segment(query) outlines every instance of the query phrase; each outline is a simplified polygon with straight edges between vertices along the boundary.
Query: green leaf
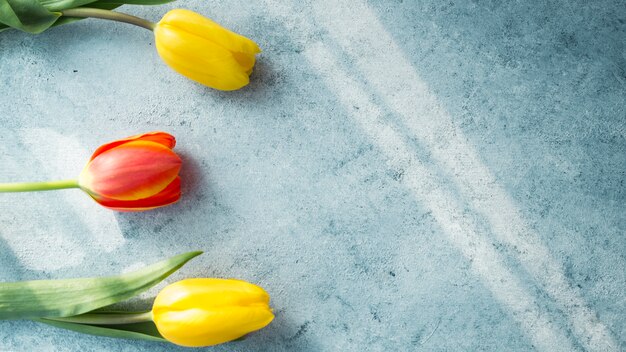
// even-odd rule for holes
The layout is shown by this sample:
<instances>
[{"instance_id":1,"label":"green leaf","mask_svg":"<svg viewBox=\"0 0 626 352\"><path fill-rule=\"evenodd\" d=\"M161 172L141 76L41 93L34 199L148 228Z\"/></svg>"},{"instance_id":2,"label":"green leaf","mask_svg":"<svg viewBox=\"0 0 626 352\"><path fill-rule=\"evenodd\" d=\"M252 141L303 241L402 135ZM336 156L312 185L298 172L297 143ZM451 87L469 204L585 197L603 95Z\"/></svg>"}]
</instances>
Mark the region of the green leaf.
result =
<instances>
[{"instance_id":1,"label":"green leaf","mask_svg":"<svg viewBox=\"0 0 626 352\"><path fill-rule=\"evenodd\" d=\"M45 8L50 11L61 11L67 9L79 7L89 5L88 7L93 7L90 5L98 0L36 0Z\"/></svg>"},{"instance_id":2,"label":"green leaf","mask_svg":"<svg viewBox=\"0 0 626 352\"><path fill-rule=\"evenodd\" d=\"M112 10L122 5L120 4L115 4L103 3L95 2L88 5L92 8L97 8L109 10ZM63 16L57 20L53 26L57 26L74 22L86 19L87 18L83 18L65 17ZM4 29L0 28L0 32Z\"/></svg>"},{"instance_id":3,"label":"green leaf","mask_svg":"<svg viewBox=\"0 0 626 352\"><path fill-rule=\"evenodd\" d=\"M175 1L176 0L36 0L49 11L62 11L62 10L80 7L90 7L101 8L104 4L108 9L112 4L116 7L126 4L131 5L159 5Z\"/></svg>"},{"instance_id":4,"label":"green leaf","mask_svg":"<svg viewBox=\"0 0 626 352\"><path fill-rule=\"evenodd\" d=\"M176 0L100 0L96 3L116 4L120 5L124 4L131 5L159 5L169 3L174 1Z\"/></svg>"},{"instance_id":5,"label":"green leaf","mask_svg":"<svg viewBox=\"0 0 626 352\"><path fill-rule=\"evenodd\" d=\"M43 323L60 328L87 334L116 338L137 339L161 342L167 342L160 334L153 322L146 322L129 324L111 325L96 325L82 324L44 319L36 319L35 321Z\"/></svg>"},{"instance_id":6,"label":"green leaf","mask_svg":"<svg viewBox=\"0 0 626 352\"><path fill-rule=\"evenodd\" d=\"M203 252L188 252L162 261L131 273L110 277L55 280L43 280L7 283L0 283L0 319L33 319L49 317L67 317L81 314L128 299L144 291L157 284L182 266L191 259Z\"/></svg>"},{"instance_id":7,"label":"green leaf","mask_svg":"<svg viewBox=\"0 0 626 352\"><path fill-rule=\"evenodd\" d=\"M111 10L126 4L131 5L159 5L175 1L176 0L0 0L0 32L10 28L16 28L31 33L40 33L52 26L60 25L82 20L82 18L70 18L62 17L60 12L67 9L82 7L91 7Z\"/></svg>"},{"instance_id":8,"label":"green leaf","mask_svg":"<svg viewBox=\"0 0 626 352\"><path fill-rule=\"evenodd\" d=\"M60 13L52 12L47 9L37 0L0 0L0 23L23 31L36 34L42 32L54 24L60 16Z\"/></svg>"}]
</instances>

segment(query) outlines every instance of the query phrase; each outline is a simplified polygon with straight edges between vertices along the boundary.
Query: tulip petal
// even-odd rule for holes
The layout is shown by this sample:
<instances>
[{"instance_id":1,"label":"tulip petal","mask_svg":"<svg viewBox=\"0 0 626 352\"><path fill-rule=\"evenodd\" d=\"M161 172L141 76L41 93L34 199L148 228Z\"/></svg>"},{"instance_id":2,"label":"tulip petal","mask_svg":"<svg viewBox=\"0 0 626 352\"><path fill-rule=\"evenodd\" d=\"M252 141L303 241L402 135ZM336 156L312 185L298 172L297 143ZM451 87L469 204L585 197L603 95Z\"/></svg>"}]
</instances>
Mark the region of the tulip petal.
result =
<instances>
[{"instance_id":1,"label":"tulip petal","mask_svg":"<svg viewBox=\"0 0 626 352\"><path fill-rule=\"evenodd\" d=\"M130 141L137 140L153 141L153 142L161 144L171 149L175 146L176 142L175 137L165 132L155 131L156 132L151 132L132 136L105 144L99 147L93 154L90 159L90 161L99 155L108 150Z\"/></svg>"},{"instance_id":2,"label":"tulip petal","mask_svg":"<svg viewBox=\"0 0 626 352\"><path fill-rule=\"evenodd\" d=\"M240 53L236 52L232 55L239 64L244 71L249 75L256 62L256 58L254 54Z\"/></svg>"},{"instance_id":3,"label":"tulip petal","mask_svg":"<svg viewBox=\"0 0 626 352\"><path fill-rule=\"evenodd\" d=\"M155 315L155 321L160 334L169 341L182 346L193 347L210 346L234 340L266 326L275 318L268 306L251 306L247 307L233 306L231 307L223 307L213 310L206 310L197 308L180 311L168 311Z\"/></svg>"},{"instance_id":4,"label":"tulip petal","mask_svg":"<svg viewBox=\"0 0 626 352\"><path fill-rule=\"evenodd\" d=\"M135 140L118 146L100 154L87 164L79 178L79 183L81 187L91 194L102 197L120 200L136 200L150 197L164 190L178 175L182 162L179 156L166 146L151 141Z\"/></svg>"},{"instance_id":5,"label":"tulip petal","mask_svg":"<svg viewBox=\"0 0 626 352\"><path fill-rule=\"evenodd\" d=\"M153 310L154 321L159 331L167 340L180 345L192 347L209 346L233 340L253 331L263 328L273 320L274 316L269 306L269 296L266 291L258 286L240 280L212 279L187 279L168 286L162 290L154 301Z\"/></svg>"},{"instance_id":6,"label":"tulip petal","mask_svg":"<svg viewBox=\"0 0 626 352\"><path fill-rule=\"evenodd\" d=\"M232 279L223 279L197 278L195 279L189 279L175 283L165 288L163 292L167 291L169 293L161 295L155 303L155 305L160 305L167 306L173 309L183 309L186 307L193 306L194 301L199 301L212 302L209 304L213 306L230 305L247 305L261 302L268 305L270 298L267 292L263 288L245 281Z\"/></svg>"},{"instance_id":7,"label":"tulip petal","mask_svg":"<svg viewBox=\"0 0 626 352\"><path fill-rule=\"evenodd\" d=\"M168 185L165 189L154 196L142 199L129 201L119 200L98 196L92 196L100 205L113 210L125 212L135 212L148 210L176 203L180 199L181 193L180 187L181 183L180 177L177 177L173 182Z\"/></svg>"},{"instance_id":8,"label":"tulip petal","mask_svg":"<svg viewBox=\"0 0 626 352\"><path fill-rule=\"evenodd\" d=\"M242 66L232 53L214 43L203 38L178 29L169 25L160 24L154 31L157 50L162 59L173 69L179 73L201 84L221 90L231 90L238 89L248 84L249 80L247 72L248 68Z\"/></svg>"},{"instance_id":9,"label":"tulip petal","mask_svg":"<svg viewBox=\"0 0 626 352\"><path fill-rule=\"evenodd\" d=\"M207 40L213 42L231 52L235 52L251 54L257 54L262 52L255 42L243 36L233 32L225 28L208 18L189 10L181 9L175 9L168 12L159 23L174 26L186 32L200 35Z\"/></svg>"}]
</instances>

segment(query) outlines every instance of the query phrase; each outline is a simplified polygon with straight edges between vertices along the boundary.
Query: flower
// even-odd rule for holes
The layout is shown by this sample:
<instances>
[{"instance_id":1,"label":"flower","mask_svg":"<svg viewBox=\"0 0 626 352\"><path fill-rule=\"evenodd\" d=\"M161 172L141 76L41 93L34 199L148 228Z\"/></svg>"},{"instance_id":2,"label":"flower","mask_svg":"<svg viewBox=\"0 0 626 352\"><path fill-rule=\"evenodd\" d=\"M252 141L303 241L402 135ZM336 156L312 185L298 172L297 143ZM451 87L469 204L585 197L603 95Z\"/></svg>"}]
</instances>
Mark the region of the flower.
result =
<instances>
[{"instance_id":1,"label":"flower","mask_svg":"<svg viewBox=\"0 0 626 352\"><path fill-rule=\"evenodd\" d=\"M78 183L79 187L89 194L92 198L105 207L123 211L141 211L171 204L177 201L180 197L180 179L178 175L182 162L180 157L171 150L175 145L175 139L172 135L162 132L153 132L144 134L133 136L106 144L97 149L79 176Z\"/></svg>"},{"instance_id":2,"label":"flower","mask_svg":"<svg viewBox=\"0 0 626 352\"><path fill-rule=\"evenodd\" d=\"M231 279L199 278L179 281L164 288L157 296L154 302L152 312L152 318L160 334L169 341L182 346L193 347L210 346L234 340L266 326L273 320L274 316L269 306L270 297L263 288L244 281Z\"/></svg>"},{"instance_id":3,"label":"flower","mask_svg":"<svg viewBox=\"0 0 626 352\"><path fill-rule=\"evenodd\" d=\"M255 63L255 55L262 52L256 43L249 39L226 29L211 20L191 11L183 9L175 9L168 12L154 28L156 47L160 56L172 69L194 81L219 90L235 90L249 84L249 76Z\"/></svg>"}]
</instances>

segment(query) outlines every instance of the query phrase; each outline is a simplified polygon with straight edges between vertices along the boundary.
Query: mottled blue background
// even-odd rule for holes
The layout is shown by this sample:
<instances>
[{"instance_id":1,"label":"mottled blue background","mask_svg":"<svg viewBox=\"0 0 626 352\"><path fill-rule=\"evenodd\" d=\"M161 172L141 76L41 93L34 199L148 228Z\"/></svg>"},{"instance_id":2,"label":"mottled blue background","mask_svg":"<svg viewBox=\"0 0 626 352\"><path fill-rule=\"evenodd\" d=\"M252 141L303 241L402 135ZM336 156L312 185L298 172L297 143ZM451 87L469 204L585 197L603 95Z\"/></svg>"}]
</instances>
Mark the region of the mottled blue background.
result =
<instances>
[{"instance_id":1,"label":"mottled blue background","mask_svg":"<svg viewBox=\"0 0 626 352\"><path fill-rule=\"evenodd\" d=\"M172 72L157 56L150 31L99 20L83 21L33 36L13 31L0 33L0 178L1 182L75 178L96 146L113 139L152 130L167 130L178 137L177 151L184 157L182 200L173 206L144 213L115 213L99 207L78 190L0 195L0 281L104 275L130 270L185 251L201 249L206 252L169 279L168 283L184 277L235 277L258 283L270 292L277 319L269 326L243 340L207 350L219 351L477 351L626 351L626 46L626 8L622 1L461 1L180 1L166 6L120 9L155 21L173 6L191 8L257 41L263 50L249 86L237 92L214 92ZM169 345L86 336L24 321L0 322L0 351L183 351ZM157 290L152 290L130 306L146 305Z\"/></svg>"}]
</instances>

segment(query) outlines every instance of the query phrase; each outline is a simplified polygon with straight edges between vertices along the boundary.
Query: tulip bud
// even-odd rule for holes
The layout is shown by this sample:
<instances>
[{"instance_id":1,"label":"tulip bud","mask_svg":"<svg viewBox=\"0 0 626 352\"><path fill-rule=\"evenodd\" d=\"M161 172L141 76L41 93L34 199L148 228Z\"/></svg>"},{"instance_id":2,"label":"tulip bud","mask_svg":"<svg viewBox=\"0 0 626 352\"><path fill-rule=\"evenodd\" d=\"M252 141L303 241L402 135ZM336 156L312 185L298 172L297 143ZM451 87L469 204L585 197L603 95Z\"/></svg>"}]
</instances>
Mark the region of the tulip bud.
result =
<instances>
[{"instance_id":1,"label":"tulip bud","mask_svg":"<svg viewBox=\"0 0 626 352\"><path fill-rule=\"evenodd\" d=\"M269 306L270 297L266 291L260 287L244 281L229 279L200 278L182 280L166 287L158 294L153 304L152 317L159 332L166 340L179 345L190 347L210 346L234 340L266 326L273 320L274 316Z\"/></svg>"},{"instance_id":2,"label":"tulip bud","mask_svg":"<svg viewBox=\"0 0 626 352\"><path fill-rule=\"evenodd\" d=\"M176 202L180 197L180 179L178 175L182 162L179 156L171 150L175 144L175 137L163 132L154 132L141 135L133 136L106 144L97 149L80 175L78 182L79 186L101 205L117 210L126 211L136 211L145 210L170 204Z\"/></svg>"},{"instance_id":3,"label":"tulip bud","mask_svg":"<svg viewBox=\"0 0 626 352\"><path fill-rule=\"evenodd\" d=\"M255 63L255 55L262 52L256 43L249 39L226 29L211 20L191 11L182 9L175 9L170 11L156 24L144 19L126 14L99 8L78 7L62 10L60 15L70 18L85 18L92 17L128 23L145 28L154 32L157 51L160 56L172 69L188 78L206 86L221 90L236 90L248 84L250 75Z\"/></svg>"},{"instance_id":4,"label":"tulip bud","mask_svg":"<svg viewBox=\"0 0 626 352\"><path fill-rule=\"evenodd\" d=\"M175 144L175 137L163 132L154 132L141 135L133 136L106 144L97 149L80 175L78 179L36 182L22 182L0 183L0 192L18 192L45 191L72 188L79 188L87 193L100 204L108 208L121 211L141 211L172 204L180 198L180 179L178 175L182 161L172 150Z\"/></svg>"},{"instance_id":5,"label":"tulip bud","mask_svg":"<svg viewBox=\"0 0 626 352\"><path fill-rule=\"evenodd\" d=\"M261 52L260 48L252 40L228 30L211 20L191 11L182 9L175 9L168 12L154 28L156 47L160 56L172 69L194 81L219 90L235 90L249 84L249 76L255 63L255 55Z\"/></svg>"}]
</instances>

